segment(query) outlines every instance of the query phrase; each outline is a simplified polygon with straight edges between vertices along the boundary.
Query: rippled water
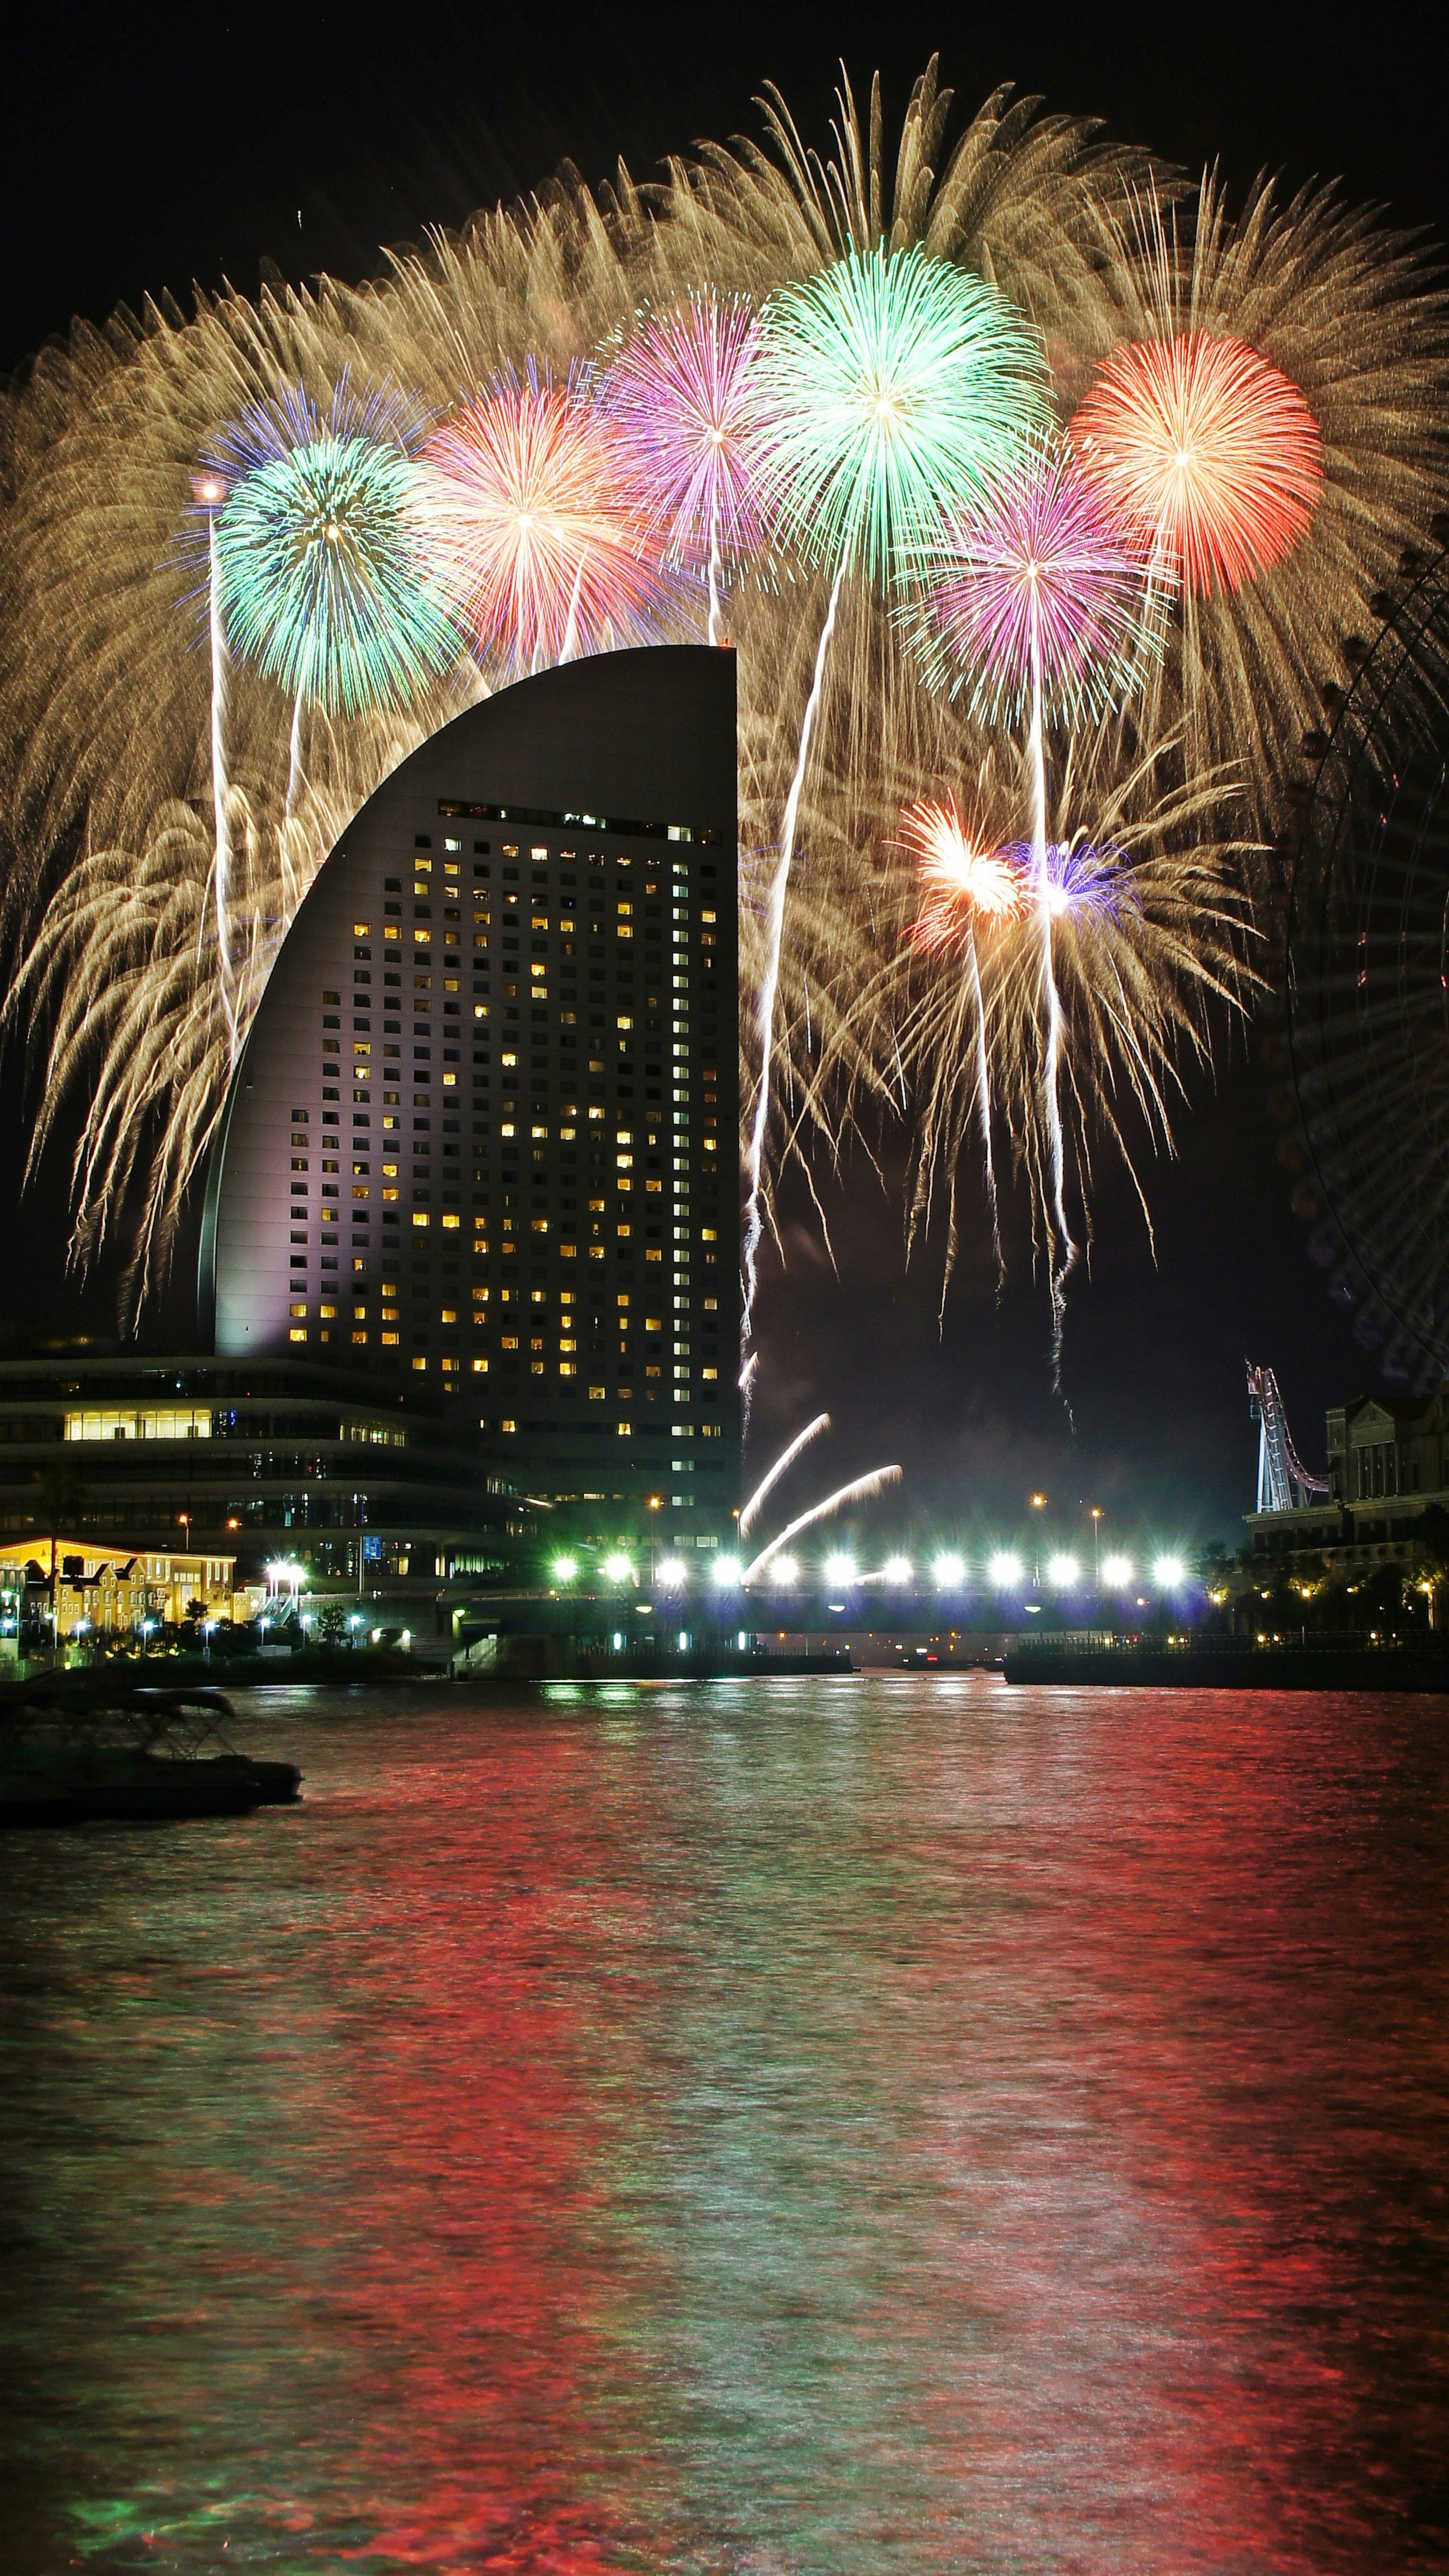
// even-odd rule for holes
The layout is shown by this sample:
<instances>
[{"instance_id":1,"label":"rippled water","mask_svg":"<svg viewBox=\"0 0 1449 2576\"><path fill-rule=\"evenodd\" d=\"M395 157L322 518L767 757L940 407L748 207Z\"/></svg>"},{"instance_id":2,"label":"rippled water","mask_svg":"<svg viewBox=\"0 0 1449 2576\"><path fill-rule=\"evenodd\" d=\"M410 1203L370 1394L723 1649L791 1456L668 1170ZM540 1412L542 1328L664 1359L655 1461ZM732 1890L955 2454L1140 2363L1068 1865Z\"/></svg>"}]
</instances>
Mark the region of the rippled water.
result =
<instances>
[{"instance_id":1,"label":"rippled water","mask_svg":"<svg viewBox=\"0 0 1449 2576\"><path fill-rule=\"evenodd\" d=\"M952 2572L1404 2571L1448 2566L1445 1702L1012 1690L989 1678L559 1688L502 1709L419 1695L275 1694L247 1709L241 1740L305 1762L306 1806L233 1823L6 1837L0 1848L0 2199L4 2570L570 2570Z\"/></svg>"}]
</instances>

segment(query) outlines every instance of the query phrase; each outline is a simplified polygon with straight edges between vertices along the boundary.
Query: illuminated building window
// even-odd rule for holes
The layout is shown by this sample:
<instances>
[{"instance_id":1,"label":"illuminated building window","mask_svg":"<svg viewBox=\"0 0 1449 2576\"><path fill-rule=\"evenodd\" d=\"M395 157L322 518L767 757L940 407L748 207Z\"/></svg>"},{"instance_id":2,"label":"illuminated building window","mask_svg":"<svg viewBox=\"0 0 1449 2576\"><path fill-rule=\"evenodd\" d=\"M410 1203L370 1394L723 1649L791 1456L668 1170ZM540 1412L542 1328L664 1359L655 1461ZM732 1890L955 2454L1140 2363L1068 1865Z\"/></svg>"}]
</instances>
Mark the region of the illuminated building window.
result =
<instances>
[{"instance_id":1,"label":"illuminated building window","mask_svg":"<svg viewBox=\"0 0 1449 2576\"><path fill-rule=\"evenodd\" d=\"M413 1357L411 1365L414 1371L421 1372L426 1370L428 1363L425 1355L418 1355Z\"/></svg>"},{"instance_id":2,"label":"illuminated building window","mask_svg":"<svg viewBox=\"0 0 1449 2576\"><path fill-rule=\"evenodd\" d=\"M294 1326L289 1329L289 1339L293 1342L306 1342L308 1335L306 1326Z\"/></svg>"},{"instance_id":3,"label":"illuminated building window","mask_svg":"<svg viewBox=\"0 0 1449 2576\"><path fill-rule=\"evenodd\" d=\"M399 1344L400 1336L396 1330L383 1330L380 1335L380 1341L383 1346L390 1347L395 1347Z\"/></svg>"},{"instance_id":4,"label":"illuminated building window","mask_svg":"<svg viewBox=\"0 0 1449 2576\"><path fill-rule=\"evenodd\" d=\"M474 1357L471 1364L473 1373L482 1374L488 1373L490 1363L486 1357Z\"/></svg>"}]
</instances>

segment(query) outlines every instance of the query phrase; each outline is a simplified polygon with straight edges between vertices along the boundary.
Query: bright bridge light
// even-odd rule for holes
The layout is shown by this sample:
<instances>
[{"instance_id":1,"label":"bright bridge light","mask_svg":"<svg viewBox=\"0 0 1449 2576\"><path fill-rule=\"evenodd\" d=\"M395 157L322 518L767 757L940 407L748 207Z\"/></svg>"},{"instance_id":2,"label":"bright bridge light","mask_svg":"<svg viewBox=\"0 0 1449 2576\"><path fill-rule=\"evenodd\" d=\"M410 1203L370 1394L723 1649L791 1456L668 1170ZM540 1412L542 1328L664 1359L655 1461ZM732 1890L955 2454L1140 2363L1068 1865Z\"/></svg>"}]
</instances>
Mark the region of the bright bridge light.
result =
<instances>
[{"instance_id":1,"label":"bright bridge light","mask_svg":"<svg viewBox=\"0 0 1449 2576\"><path fill-rule=\"evenodd\" d=\"M716 1560L712 1569L712 1580L717 1587L725 1588L737 1585L741 1577L741 1566L737 1557L725 1556Z\"/></svg>"},{"instance_id":2,"label":"bright bridge light","mask_svg":"<svg viewBox=\"0 0 1449 2576\"><path fill-rule=\"evenodd\" d=\"M613 1553L604 1560L603 1572L607 1580L613 1583L621 1583L629 1579L632 1571L628 1558L621 1553Z\"/></svg>"},{"instance_id":3,"label":"bright bridge light","mask_svg":"<svg viewBox=\"0 0 1449 2576\"><path fill-rule=\"evenodd\" d=\"M833 1587L843 1587L855 1581L857 1574L855 1559L847 1554L834 1554L826 1559L824 1570L827 1583Z\"/></svg>"},{"instance_id":4,"label":"bright bridge light","mask_svg":"<svg viewBox=\"0 0 1449 2576\"><path fill-rule=\"evenodd\" d=\"M578 1571L576 1559L565 1555L554 1559L551 1570L553 1579L556 1583L566 1584L575 1580Z\"/></svg>"},{"instance_id":5,"label":"bright bridge light","mask_svg":"<svg viewBox=\"0 0 1449 2576\"><path fill-rule=\"evenodd\" d=\"M781 1554L772 1559L766 1570L770 1582L783 1586L791 1586L799 1580L799 1565L795 1558L786 1554Z\"/></svg>"},{"instance_id":6,"label":"bright bridge light","mask_svg":"<svg viewBox=\"0 0 1449 2576\"><path fill-rule=\"evenodd\" d=\"M660 1563L657 1569L656 1580L659 1586L668 1589L678 1589L683 1587L687 1580L687 1570L682 1560L669 1558Z\"/></svg>"},{"instance_id":7,"label":"bright bridge light","mask_svg":"<svg viewBox=\"0 0 1449 2576\"><path fill-rule=\"evenodd\" d=\"M1047 1572L1049 1582L1056 1588L1067 1589L1075 1585L1080 1580L1080 1570L1076 1559L1069 1554L1054 1554L1048 1561Z\"/></svg>"},{"instance_id":8,"label":"bright bridge light","mask_svg":"<svg viewBox=\"0 0 1449 2576\"><path fill-rule=\"evenodd\" d=\"M1111 1588L1128 1587L1134 1579L1132 1562L1126 1555L1110 1554L1102 1561L1102 1579Z\"/></svg>"},{"instance_id":9,"label":"bright bridge light","mask_svg":"<svg viewBox=\"0 0 1449 2576\"><path fill-rule=\"evenodd\" d=\"M966 1571L964 1559L958 1553L946 1552L935 1557L932 1570L935 1582L941 1586L957 1585L964 1581Z\"/></svg>"},{"instance_id":10,"label":"bright bridge light","mask_svg":"<svg viewBox=\"0 0 1449 2576\"><path fill-rule=\"evenodd\" d=\"M1012 1586L1021 1580L1023 1568L1020 1559L1010 1552L999 1551L990 1556L988 1568L990 1578L995 1587L1004 1588Z\"/></svg>"},{"instance_id":11,"label":"bright bridge light","mask_svg":"<svg viewBox=\"0 0 1449 2576\"><path fill-rule=\"evenodd\" d=\"M1153 1580L1161 1588L1174 1588L1184 1583L1186 1570L1182 1560L1175 1555L1164 1554L1153 1560Z\"/></svg>"},{"instance_id":12,"label":"bright bridge light","mask_svg":"<svg viewBox=\"0 0 1449 2576\"><path fill-rule=\"evenodd\" d=\"M888 1583L897 1584L908 1583L912 1577L912 1562L904 1556L894 1556L886 1561L883 1571L884 1578Z\"/></svg>"}]
</instances>

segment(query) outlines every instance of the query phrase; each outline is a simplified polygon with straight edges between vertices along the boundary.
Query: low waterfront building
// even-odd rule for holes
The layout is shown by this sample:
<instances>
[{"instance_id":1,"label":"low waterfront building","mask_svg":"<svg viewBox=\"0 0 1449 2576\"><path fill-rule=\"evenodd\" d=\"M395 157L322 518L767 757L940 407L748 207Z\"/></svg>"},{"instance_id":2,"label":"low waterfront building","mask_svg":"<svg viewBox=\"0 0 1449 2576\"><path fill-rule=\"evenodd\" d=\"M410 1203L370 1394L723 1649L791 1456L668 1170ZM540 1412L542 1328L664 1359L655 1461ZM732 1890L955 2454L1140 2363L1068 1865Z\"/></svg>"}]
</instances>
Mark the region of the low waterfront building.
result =
<instances>
[{"instance_id":1,"label":"low waterfront building","mask_svg":"<svg viewBox=\"0 0 1449 2576\"><path fill-rule=\"evenodd\" d=\"M256 1582L269 1559L304 1556L309 1572L325 1582L367 1589L498 1580L528 1543L541 1516L482 1453L477 1436L429 1396L347 1376L302 1357L239 1363L190 1356L62 1354L0 1363L0 1547L33 1553L57 1529L61 1546L124 1556L173 1552L233 1564L239 1582Z\"/></svg>"},{"instance_id":2,"label":"low waterfront building","mask_svg":"<svg viewBox=\"0 0 1449 2576\"><path fill-rule=\"evenodd\" d=\"M54 1532L28 1540L0 1543L0 1598L11 1605L11 1617L0 1621L0 1650L14 1653L25 1630L39 1628L56 1644L72 1638L134 1639L149 1630L207 1621L217 1624L251 1616L248 1595L234 1592L235 1557L166 1549L136 1552L83 1544Z\"/></svg>"}]
</instances>

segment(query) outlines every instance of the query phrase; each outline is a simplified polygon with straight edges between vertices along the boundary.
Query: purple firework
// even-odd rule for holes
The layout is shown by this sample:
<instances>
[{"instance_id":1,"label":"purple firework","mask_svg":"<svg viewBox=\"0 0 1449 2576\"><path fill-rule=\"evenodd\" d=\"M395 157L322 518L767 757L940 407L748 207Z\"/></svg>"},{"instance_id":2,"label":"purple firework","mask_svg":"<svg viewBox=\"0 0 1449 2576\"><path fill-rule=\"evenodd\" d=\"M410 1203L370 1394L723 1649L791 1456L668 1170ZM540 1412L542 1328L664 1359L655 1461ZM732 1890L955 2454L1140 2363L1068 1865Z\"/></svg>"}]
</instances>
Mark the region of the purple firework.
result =
<instances>
[{"instance_id":1,"label":"purple firework","mask_svg":"<svg viewBox=\"0 0 1449 2576\"><path fill-rule=\"evenodd\" d=\"M1016 868L1028 885L1044 893L1044 908L1048 916L1085 926L1094 920L1120 921L1124 912L1141 911L1128 860L1121 851L1076 840L1070 843L1047 843L1039 868L1035 867L1030 843L1010 843L998 853L1002 863Z\"/></svg>"},{"instance_id":2,"label":"purple firework","mask_svg":"<svg viewBox=\"0 0 1449 2576\"><path fill-rule=\"evenodd\" d=\"M710 642L720 641L720 589L726 562L737 566L757 551L760 541L753 454L757 412L754 376L759 346L759 324L748 301L692 292L686 302L665 312L643 311L606 378L602 398L621 445L632 484L666 555L677 562L708 565Z\"/></svg>"},{"instance_id":3,"label":"purple firework","mask_svg":"<svg viewBox=\"0 0 1449 2576\"><path fill-rule=\"evenodd\" d=\"M986 501L953 521L927 573L929 588L924 610L925 652L935 678L954 690L967 683L979 712L1012 721L1024 711L1075 713L1126 694L1142 641L1142 559L1068 448L1058 444L1024 447L996 479Z\"/></svg>"}]
</instances>

